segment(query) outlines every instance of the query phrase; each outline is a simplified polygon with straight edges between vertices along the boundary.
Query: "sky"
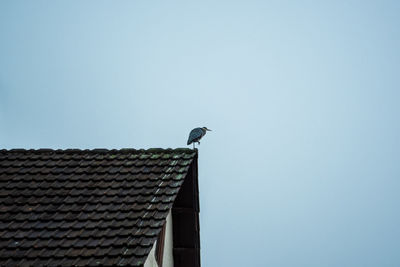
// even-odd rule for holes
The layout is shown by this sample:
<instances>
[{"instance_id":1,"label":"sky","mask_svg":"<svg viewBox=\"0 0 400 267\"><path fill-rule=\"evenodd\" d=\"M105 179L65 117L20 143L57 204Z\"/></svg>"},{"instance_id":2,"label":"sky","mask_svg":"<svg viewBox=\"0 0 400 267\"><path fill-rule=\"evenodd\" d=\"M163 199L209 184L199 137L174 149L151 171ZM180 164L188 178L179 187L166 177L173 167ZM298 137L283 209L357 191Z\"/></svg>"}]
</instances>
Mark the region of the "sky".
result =
<instances>
[{"instance_id":1,"label":"sky","mask_svg":"<svg viewBox=\"0 0 400 267\"><path fill-rule=\"evenodd\" d=\"M400 266L400 163L400 86L400 1L392 1L144 1L42 1L0 0L0 148L169 148L186 147L187 136L192 128L205 126L213 130L204 137L199 148L200 224L202 267L261 267L373 267Z\"/></svg>"}]
</instances>

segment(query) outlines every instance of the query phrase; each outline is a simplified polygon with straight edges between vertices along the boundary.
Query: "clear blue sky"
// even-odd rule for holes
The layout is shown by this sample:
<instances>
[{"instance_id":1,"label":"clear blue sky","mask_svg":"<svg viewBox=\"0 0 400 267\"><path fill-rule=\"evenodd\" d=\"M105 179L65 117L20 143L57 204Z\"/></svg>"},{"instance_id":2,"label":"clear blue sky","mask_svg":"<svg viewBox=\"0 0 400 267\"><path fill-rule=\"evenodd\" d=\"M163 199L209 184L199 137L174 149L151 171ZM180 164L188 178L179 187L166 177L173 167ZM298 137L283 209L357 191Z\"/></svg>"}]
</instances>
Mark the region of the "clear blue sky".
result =
<instances>
[{"instance_id":1,"label":"clear blue sky","mask_svg":"<svg viewBox=\"0 0 400 267\"><path fill-rule=\"evenodd\" d=\"M0 147L5 148L116 148L185 147L189 131L198 125L212 128L200 145L199 171L200 178L202 265L206 267L266 267L353 267L400 266L400 122L400 1L28 1L2 0L0 7Z\"/></svg>"}]
</instances>

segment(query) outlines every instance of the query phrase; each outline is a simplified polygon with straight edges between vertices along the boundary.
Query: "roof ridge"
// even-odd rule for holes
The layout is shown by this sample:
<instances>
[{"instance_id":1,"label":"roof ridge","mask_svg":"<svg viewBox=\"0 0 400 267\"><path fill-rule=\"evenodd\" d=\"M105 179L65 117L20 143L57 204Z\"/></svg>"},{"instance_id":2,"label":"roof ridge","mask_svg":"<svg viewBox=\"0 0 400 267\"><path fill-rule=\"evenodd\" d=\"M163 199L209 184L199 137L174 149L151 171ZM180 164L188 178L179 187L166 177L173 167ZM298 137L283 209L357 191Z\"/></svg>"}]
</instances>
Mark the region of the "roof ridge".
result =
<instances>
[{"instance_id":1,"label":"roof ridge","mask_svg":"<svg viewBox=\"0 0 400 267\"><path fill-rule=\"evenodd\" d=\"M33 153L100 153L98 154L105 153L175 153L173 152L180 153L187 153L185 154L197 153L198 151L196 148L195 150L188 148L152 148L144 149L126 148L114 149L116 148L109 149L105 148L83 149L76 148L60 149L45 148L33 149L16 148L14 149L0 149L0 153L28 153L26 152Z\"/></svg>"}]
</instances>

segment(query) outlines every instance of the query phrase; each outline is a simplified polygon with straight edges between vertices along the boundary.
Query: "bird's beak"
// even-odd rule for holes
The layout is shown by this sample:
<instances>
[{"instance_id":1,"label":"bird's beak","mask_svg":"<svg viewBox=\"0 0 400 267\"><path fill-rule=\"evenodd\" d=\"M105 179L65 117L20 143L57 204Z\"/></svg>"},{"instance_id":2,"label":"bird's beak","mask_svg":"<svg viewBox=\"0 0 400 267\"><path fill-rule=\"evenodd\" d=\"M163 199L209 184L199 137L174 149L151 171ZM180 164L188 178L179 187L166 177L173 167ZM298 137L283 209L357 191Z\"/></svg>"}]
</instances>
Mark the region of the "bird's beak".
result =
<instances>
[{"instance_id":1,"label":"bird's beak","mask_svg":"<svg viewBox=\"0 0 400 267\"><path fill-rule=\"evenodd\" d=\"M208 131L212 131L212 130L207 128L206 130Z\"/></svg>"}]
</instances>

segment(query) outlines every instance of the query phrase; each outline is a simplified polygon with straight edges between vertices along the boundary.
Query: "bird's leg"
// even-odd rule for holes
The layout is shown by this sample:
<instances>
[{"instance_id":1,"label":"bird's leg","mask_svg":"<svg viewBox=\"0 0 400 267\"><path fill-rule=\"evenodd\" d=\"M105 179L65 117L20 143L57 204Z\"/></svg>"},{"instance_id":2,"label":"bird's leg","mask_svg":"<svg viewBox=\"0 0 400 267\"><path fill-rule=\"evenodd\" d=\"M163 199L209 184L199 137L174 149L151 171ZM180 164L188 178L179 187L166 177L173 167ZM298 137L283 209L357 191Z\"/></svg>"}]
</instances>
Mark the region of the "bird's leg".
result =
<instances>
[{"instance_id":1,"label":"bird's leg","mask_svg":"<svg viewBox=\"0 0 400 267\"><path fill-rule=\"evenodd\" d=\"M195 142L193 142L193 151L195 148Z\"/></svg>"}]
</instances>

